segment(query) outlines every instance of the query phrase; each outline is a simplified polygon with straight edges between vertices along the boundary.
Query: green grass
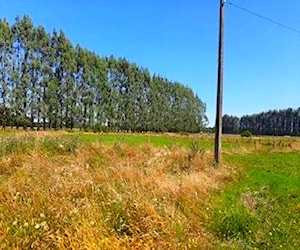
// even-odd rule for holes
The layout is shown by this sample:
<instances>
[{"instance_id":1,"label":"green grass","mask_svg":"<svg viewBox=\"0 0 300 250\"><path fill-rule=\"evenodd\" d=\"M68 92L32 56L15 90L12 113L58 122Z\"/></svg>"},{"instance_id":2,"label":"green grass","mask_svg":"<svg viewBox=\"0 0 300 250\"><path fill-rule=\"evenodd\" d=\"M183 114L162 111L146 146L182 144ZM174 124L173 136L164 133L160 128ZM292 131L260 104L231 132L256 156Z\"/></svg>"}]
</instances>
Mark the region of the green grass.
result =
<instances>
[{"instance_id":1,"label":"green grass","mask_svg":"<svg viewBox=\"0 0 300 250\"><path fill-rule=\"evenodd\" d=\"M297 249L300 245L300 152L292 152L288 153L271 153L249 154L236 154L225 157L228 164L238 166L236 176L236 180L224 189L215 193L210 201L213 206L207 224L210 231L226 246L239 249Z\"/></svg>"},{"instance_id":2,"label":"green grass","mask_svg":"<svg viewBox=\"0 0 300 250\"><path fill-rule=\"evenodd\" d=\"M65 154L74 153L78 150L79 144L79 142L78 137L72 136L74 137L46 137L41 140L41 149L42 151L52 155L58 155Z\"/></svg>"},{"instance_id":3,"label":"green grass","mask_svg":"<svg viewBox=\"0 0 300 250\"><path fill-rule=\"evenodd\" d=\"M136 146L144 144L150 144L156 147L165 147L170 148L175 146L189 148L195 141L199 143L202 148L212 149L214 145L214 139L212 135L204 135L194 134L189 135L163 134L141 134L119 133L78 133L70 133L66 136L77 136L81 142L87 143L98 142L105 144L123 143L127 144L131 146ZM238 136L229 136L224 138L222 145L223 149L230 149L237 148L241 146L248 148L253 146L253 142L249 139L243 139Z\"/></svg>"},{"instance_id":4,"label":"green grass","mask_svg":"<svg viewBox=\"0 0 300 250\"><path fill-rule=\"evenodd\" d=\"M123 143L127 144L131 146L135 146L143 144L150 144L154 146L161 147L167 147L169 148L173 146L178 146L189 147L194 140L198 140L202 147L207 148L212 148L213 144L212 140L206 137L196 136L175 136L160 134L136 134L114 133L115 134L109 133L74 133L67 136L77 136L81 141L86 143L99 142L103 144L108 144Z\"/></svg>"},{"instance_id":5,"label":"green grass","mask_svg":"<svg viewBox=\"0 0 300 250\"><path fill-rule=\"evenodd\" d=\"M46 134L56 134L56 137L60 136L67 137L76 137L80 143L89 143L98 142L106 145L110 144L123 143L133 146L138 146L144 144L150 144L156 147L164 147L171 148L175 146L189 148L194 141L196 141L200 144L202 148L213 149L214 145L214 134L191 134L187 135L173 134L140 133L90 133L75 131L61 131L57 132L53 131L47 131ZM242 149L247 151L255 149L259 150L263 149L265 151L276 150L291 147L292 143L299 141L299 139L295 138L272 137L242 138L238 135L224 135L222 141L222 149L232 151ZM4 131L0 130L0 138L9 137L13 137L17 135L36 133L29 130L22 130L8 129Z\"/></svg>"},{"instance_id":6,"label":"green grass","mask_svg":"<svg viewBox=\"0 0 300 250\"><path fill-rule=\"evenodd\" d=\"M33 150L33 149L35 145L35 138L31 136L23 136L19 138L14 136L7 136L0 137L0 157L3 156L10 154L17 153L28 153Z\"/></svg>"},{"instance_id":7,"label":"green grass","mask_svg":"<svg viewBox=\"0 0 300 250\"><path fill-rule=\"evenodd\" d=\"M213 135L201 134L192 134L188 135L172 134L131 133L95 133L74 132L70 133L67 133L66 136L77 136L81 142L88 143L98 142L105 144L125 143L131 146L136 146L147 143L157 147L165 147L170 148L175 146L189 148L194 141L196 141L200 144L202 148L213 149L214 145L214 139ZM291 148L292 144L300 140L297 138L269 137L247 138L243 138L238 135L232 136L224 135L222 141L222 149L231 151L243 149L247 151L255 150L260 151L276 151L288 148Z\"/></svg>"}]
</instances>

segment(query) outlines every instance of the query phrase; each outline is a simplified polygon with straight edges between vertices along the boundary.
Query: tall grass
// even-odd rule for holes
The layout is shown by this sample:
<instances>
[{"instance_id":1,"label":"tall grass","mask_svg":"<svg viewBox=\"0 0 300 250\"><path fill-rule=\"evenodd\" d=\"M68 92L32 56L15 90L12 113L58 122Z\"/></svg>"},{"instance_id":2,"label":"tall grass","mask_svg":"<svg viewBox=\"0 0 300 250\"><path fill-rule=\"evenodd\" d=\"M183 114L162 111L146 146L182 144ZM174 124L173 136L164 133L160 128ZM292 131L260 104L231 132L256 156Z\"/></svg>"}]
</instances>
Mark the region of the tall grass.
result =
<instances>
[{"instance_id":1,"label":"tall grass","mask_svg":"<svg viewBox=\"0 0 300 250\"><path fill-rule=\"evenodd\" d=\"M54 155L74 153L78 150L79 145L79 141L78 137L65 137L61 136L59 137L47 136L43 138L42 138L40 142L40 149L46 153Z\"/></svg>"},{"instance_id":2,"label":"tall grass","mask_svg":"<svg viewBox=\"0 0 300 250\"><path fill-rule=\"evenodd\" d=\"M287 249L294 247L297 243L299 228L297 222L299 218L299 181L297 141L282 139L277 141L274 149L272 139L258 139L254 138L250 141L238 138L227 138L224 154L225 163L218 169L213 168L213 156L209 145L211 139L200 136L182 136L134 135L130 140L128 135L107 134L103 139L102 134L64 133L30 133L0 138L0 249L205 249L210 249L223 247L244 248L274 248L282 246ZM290 152L281 154L273 151ZM258 141L256 147L253 141Z\"/></svg>"},{"instance_id":3,"label":"tall grass","mask_svg":"<svg viewBox=\"0 0 300 250\"><path fill-rule=\"evenodd\" d=\"M13 136L9 136L5 137L1 137L0 140L0 157L3 156L10 154L28 153L34 149L35 143L35 137L31 136L23 136L19 137Z\"/></svg>"},{"instance_id":4,"label":"tall grass","mask_svg":"<svg viewBox=\"0 0 300 250\"><path fill-rule=\"evenodd\" d=\"M197 249L210 246L210 235L203 226L204 216L198 207L208 196L213 188L217 188L229 174L225 169L217 171L209 166L211 160L209 154L205 156L193 146L189 149L179 147L167 148L156 148L148 144L133 147L121 142L111 145L104 145L100 143L84 144L79 145L68 138L45 137L37 139L31 154L18 154L19 168L1 177L0 185L0 249L7 249L152 249ZM7 159L4 155L0 160L0 164L4 164ZM66 150L61 152L61 144Z\"/></svg>"}]
</instances>

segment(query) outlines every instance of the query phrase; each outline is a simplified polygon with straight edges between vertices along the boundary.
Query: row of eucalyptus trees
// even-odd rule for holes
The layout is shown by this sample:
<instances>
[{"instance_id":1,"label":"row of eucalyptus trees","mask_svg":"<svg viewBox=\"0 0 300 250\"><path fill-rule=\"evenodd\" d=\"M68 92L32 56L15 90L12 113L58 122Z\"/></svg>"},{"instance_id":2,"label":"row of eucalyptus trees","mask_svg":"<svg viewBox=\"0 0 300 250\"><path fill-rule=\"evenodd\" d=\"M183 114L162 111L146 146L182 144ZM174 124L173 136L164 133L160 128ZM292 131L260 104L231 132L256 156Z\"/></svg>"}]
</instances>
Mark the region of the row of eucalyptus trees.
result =
<instances>
[{"instance_id":1,"label":"row of eucalyptus trees","mask_svg":"<svg viewBox=\"0 0 300 250\"><path fill-rule=\"evenodd\" d=\"M297 109L293 109L291 108L283 110L275 110L252 115L247 115L240 118L234 116L224 115L223 118L223 132L229 134L237 134L247 130L256 135L263 135L282 136L286 135L293 136L300 136L300 107Z\"/></svg>"},{"instance_id":2,"label":"row of eucalyptus trees","mask_svg":"<svg viewBox=\"0 0 300 250\"><path fill-rule=\"evenodd\" d=\"M164 77L157 75L151 75L148 70L128 61L124 58L102 57L83 48L79 45L75 46L68 40L63 31L54 31L50 34L41 26L35 27L28 15L21 18L17 17L15 21L11 26L6 20L0 20L0 122L2 127L11 126L27 128L47 129L78 128L87 130L94 129L100 130L147 131L198 132L202 129L206 120L205 113L206 106L191 89L177 82L172 82Z\"/></svg>"}]
</instances>

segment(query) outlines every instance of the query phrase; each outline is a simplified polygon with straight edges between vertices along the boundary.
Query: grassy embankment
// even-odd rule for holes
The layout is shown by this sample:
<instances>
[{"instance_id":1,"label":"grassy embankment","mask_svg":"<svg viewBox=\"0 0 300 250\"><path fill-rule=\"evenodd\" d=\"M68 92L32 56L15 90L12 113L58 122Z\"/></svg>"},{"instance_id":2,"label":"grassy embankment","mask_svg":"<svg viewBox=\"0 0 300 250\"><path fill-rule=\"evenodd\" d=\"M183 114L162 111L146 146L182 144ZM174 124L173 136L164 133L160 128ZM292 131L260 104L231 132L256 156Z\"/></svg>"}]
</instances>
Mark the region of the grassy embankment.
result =
<instances>
[{"instance_id":1,"label":"grassy embankment","mask_svg":"<svg viewBox=\"0 0 300 250\"><path fill-rule=\"evenodd\" d=\"M62 132L20 133L6 133L0 139L0 248L5 249L96 249L177 249L234 248L293 249L299 245L300 193L300 180L299 167L300 161L299 140L288 138L265 138L249 139L234 137L224 137L224 165L218 169L213 168L212 153L213 138L206 136L149 135L66 133Z\"/></svg>"}]
</instances>

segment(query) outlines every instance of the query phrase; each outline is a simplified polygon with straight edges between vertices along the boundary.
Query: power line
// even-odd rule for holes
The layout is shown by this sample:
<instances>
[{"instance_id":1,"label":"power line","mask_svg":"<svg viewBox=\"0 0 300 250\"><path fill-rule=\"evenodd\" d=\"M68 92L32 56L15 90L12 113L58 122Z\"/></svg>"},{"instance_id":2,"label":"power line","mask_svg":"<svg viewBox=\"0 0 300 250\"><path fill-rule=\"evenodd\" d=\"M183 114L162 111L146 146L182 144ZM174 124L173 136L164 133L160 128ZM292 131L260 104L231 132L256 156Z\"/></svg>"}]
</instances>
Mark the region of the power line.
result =
<instances>
[{"instance_id":1,"label":"power line","mask_svg":"<svg viewBox=\"0 0 300 250\"><path fill-rule=\"evenodd\" d=\"M253 11L240 6L229 1L226 3L228 4L243 11L253 15L264 20L277 25L281 27L291 31L300 35L300 30L295 29L291 27L280 22L276 21L272 19L257 13Z\"/></svg>"}]
</instances>

